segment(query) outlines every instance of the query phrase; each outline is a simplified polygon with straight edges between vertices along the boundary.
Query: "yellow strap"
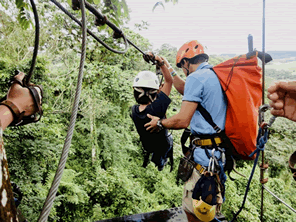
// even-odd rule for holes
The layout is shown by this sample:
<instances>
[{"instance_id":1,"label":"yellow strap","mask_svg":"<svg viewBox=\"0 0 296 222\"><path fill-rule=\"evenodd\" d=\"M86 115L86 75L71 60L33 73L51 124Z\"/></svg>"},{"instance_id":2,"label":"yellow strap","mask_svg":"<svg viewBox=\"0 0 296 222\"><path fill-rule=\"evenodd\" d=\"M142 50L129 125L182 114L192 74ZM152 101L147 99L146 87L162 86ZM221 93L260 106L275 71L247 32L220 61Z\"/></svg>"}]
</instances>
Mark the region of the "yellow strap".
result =
<instances>
[{"instance_id":1,"label":"yellow strap","mask_svg":"<svg viewBox=\"0 0 296 222\"><path fill-rule=\"evenodd\" d=\"M212 140L210 139L201 139L200 140L196 140L193 142L197 145L202 146L207 146L212 145ZM215 137L217 138L214 138L217 145L221 143L222 142L220 138L219 137Z\"/></svg>"},{"instance_id":2,"label":"yellow strap","mask_svg":"<svg viewBox=\"0 0 296 222\"><path fill-rule=\"evenodd\" d=\"M203 165L197 164L195 168L196 168L199 173L202 174L205 169L201 166Z\"/></svg>"}]
</instances>

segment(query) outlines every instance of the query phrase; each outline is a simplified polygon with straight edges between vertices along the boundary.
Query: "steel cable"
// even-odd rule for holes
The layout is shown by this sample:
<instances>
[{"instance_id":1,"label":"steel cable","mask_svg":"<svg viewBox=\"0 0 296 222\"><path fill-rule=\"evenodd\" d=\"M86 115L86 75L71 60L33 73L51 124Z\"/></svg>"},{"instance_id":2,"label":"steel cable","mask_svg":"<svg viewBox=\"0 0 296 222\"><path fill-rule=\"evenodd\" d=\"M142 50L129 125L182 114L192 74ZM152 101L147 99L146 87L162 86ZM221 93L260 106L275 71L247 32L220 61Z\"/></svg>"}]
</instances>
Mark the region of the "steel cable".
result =
<instances>
[{"instance_id":1,"label":"steel cable","mask_svg":"<svg viewBox=\"0 0 296 222\"><path fill-rule=\"evenodd\" d=\"M87 33L89 34L99 42L106 48L111 51L115 53L122 54L123 54L127 51L128 47L128 41L124 35L123 33L122 36L124 40L125 45L125 49L123 51L119 51L112 48L105 43L100 39L92 32L88 29L86 29ZM73 20L78 24L81 26L82 26L81 22L77 19L62 6L61 4L54 0L49 0L52 2L66 14Z\"/></svg>"},{"instance_id":2,"label":"steel cable","mask_svg":"<svg viewBox=\"0 0 296 222\"><path fill-rule=\"evenodd\" d=\"M46 200L44 204L43 209L38 220L40 222L46 222L51 209L61 180L62 175L64 170L70 147L74 129L75 125L79 102L81 91L83 75L83 70L86 52L86 36L87 38L86 29L86 21L85 8L85 4L84 0L79 1L82 15L82 42L81 57L79 69L79 73L77 82L77 86L75 96L70 122L67 134L62 153L56 174Z\"/></svg>"},{"instance_id":3,"label":"steel cable","mask_svg":"<svg viewBox=\"0 0 296 222\"><path fill-rule=\"evenodd\" d=\"M273 193L263 185L262 185L265 190L267 191L278 200L284 204L286 206L292 211L295 213L296 213L296 210L294 209L282 200Z\"/></svg>"}]
</instances>

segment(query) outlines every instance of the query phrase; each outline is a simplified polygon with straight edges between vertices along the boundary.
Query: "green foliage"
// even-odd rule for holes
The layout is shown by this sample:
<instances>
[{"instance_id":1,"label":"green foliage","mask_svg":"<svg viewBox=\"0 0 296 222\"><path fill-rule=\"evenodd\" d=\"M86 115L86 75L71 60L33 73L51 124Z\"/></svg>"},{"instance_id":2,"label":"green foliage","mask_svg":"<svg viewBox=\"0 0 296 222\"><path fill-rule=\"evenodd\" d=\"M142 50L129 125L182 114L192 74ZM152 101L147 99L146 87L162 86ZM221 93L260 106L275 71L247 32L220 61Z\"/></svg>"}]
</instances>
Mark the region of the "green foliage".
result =
<instances>
[{"instance_id":1,"label":"green foliage","mask_svg":"<svg viewBox=\"0 0 296 222\"><path fill-rule=\"evenodd\" d=\"M110 52L92 39L88 37L82 92L76 125L65 171L48 221L92 221L171 208L181 206L183 185L176 185L175 177L181 153L181 148L179 142L182 131L173 131L175 163L174 170L171 174L168 166L160 173L151 162L146 169L141 167L143 161L142 150L138 135L129 115L129 107L135 103L132 93L132 82L135 75L142 70L155 70L155 67L143 61L141 53L131 47L125 55L118 55ZM80 42L81 34L75 25L52 5L40 0L39 9L43 15L40 22L43 26L40 38L40 50L32 82L43 85L45 96L43 103L44 116L40 122L26 126L5 129L4 140L9 163L9 169L12 180L18 184L24 194L20 209L29 221L34 221L39 216L48 192L59 161L68 127L76 86L81 47ZM268 172L269 182L265 185L292 206L296 207L295 195L296 185L287 166L288 157L292 152L295 139L295 123L287 120L278 118L272 128L265 155L270 166ZM7 81L12 77L15 70L29 71L32 53L28 48L33 46L33 30L25 30L9 16L2 12L0 47L0 75L2 79L0 87L3 96L9 87ZM229 220L240 207L248 179L233 175L236 181L227 180L226 201L223 207L223 212ZM260 195L259 171L257 167L245 207L237 221L259 221L261 200ZM264 221L292 221L296 217L275 198L265 192L264 207L265 205ZM175 57L177 49L165 43L156 53L167 58L176 71L185 79L184 75L175 65ZM123 29L127 37L144 51L151 49L149 41L129 29ZM167 113L168 117L173 116L180 107L181 97L173 88L171 97L172 101ZM104 32L99 35L114 48L122 48L122 40L114 41ZM252 162L238 162L239 171L247 176L250 174ZM226 59L210 55L210 63L215 65ZM107 1L94 0L93 3L105 5ZM125 1L119 1L118 9ZM281 75L280 70L276 75ZM267 84L271 83L269 78Z\"/></svg>"},{"instance_id":2,"label":"green foliage","mask_svg":"<svg viewBox=\"0 0 296 222\"><path fill-rule=\"evenodd\" d=\"M279 80L284 80L295 79L294 75L293 74L292 75L293 71L287 70L282 70L270 69L266 69L266 76Z\"/></svg>"},{"instance_id":3,"label":"green foliage","mask_svg":"<svg viewBox=\"0 0 296 222\"><path fill-rule=\"evenodd\" d=\"M99 5L100 9L99 9L104 15L108 16L108 20L117 26L122 25L125 21L129 19L129 14L128 7L125 0L106 0L102 1L98 0L90 0L89 3ZM31 6L28 0L16 0L14 5L18 10L16 17L19 23L23 29L29 29L30 25L34 24L34 18L31 17L32 11ZM67 11L74 11L71 8L72 4L71 0L60 0L59 3L65 3ZM6 8L10 8L13 7L9 1L10 0L2 0L0 4ZM38 10L43 10L38 8L37 12L44 16L46 15ZM41 0L40 3L45 3L49 1L47 1ZM57 7L55 10L59 10ZM48 12L51 13L53 12Z\"/></svg>"}]
</instances>

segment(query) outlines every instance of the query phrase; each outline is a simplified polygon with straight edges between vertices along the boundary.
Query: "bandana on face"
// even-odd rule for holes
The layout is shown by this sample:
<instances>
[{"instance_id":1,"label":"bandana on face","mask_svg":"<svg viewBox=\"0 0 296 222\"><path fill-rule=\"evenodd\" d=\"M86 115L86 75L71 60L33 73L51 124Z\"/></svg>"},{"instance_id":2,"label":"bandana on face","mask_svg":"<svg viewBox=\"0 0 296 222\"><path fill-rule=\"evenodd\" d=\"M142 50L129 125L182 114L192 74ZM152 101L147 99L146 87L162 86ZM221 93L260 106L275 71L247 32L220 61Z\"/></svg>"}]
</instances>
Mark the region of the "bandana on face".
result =
<instances>
[{"instance_id":1,"label":"bandana on face","mask_svg":"<svg viewBox=\"0 0 296 222\"><path fill-rule=\"evenodd\" d=\"M157 90L155 89L151 89L146 91L142 88L135 87L134 89L138 92L140 93L138 97L138 99L145 95L149 97L147 98L149 98L152 103L155 99L152 99L151 94L153 94L157 93Z\"/></svg>"}]
</instances>

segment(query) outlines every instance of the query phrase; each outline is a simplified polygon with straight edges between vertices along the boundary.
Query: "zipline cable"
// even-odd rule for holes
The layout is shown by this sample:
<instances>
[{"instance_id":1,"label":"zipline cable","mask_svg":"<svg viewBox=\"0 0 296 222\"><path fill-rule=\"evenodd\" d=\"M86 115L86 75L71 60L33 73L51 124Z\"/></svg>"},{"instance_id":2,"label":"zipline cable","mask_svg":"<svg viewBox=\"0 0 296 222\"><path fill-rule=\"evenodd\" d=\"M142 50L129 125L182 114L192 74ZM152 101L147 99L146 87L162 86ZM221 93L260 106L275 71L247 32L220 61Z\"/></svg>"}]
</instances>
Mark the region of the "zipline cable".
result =
<instances>
[{"instance_id":1,"label":"zipline cable","mask_svg":"<svg viewBox=\"0 0 296 222\"><path fill-rule=\"evenodd\" d=\"M107 17L103 15L90 4L87 2L86 1L85 5L88 10L94 14L100 23L100 25L107 24L109 27L113 29L114 33L114 38L121 37L123 36L123 34L122 30L121 30L108 20ZM131 45L144 55L146 55L146 53L144 52L128 39L126 39L129 44ZM72 3L76 1L78 0L72 0Z\"/></svg>"},{"instance_id":2,"label":"zipline cable","mask_svg":"<svg viewBox=\"0 0 296 222\"><path fill-rule=\"evenodd\" d=\"M267 191L278 200L281 202L286 206L292 211L295 213L296 213L296 210L294 209L289 205L282 200L273 193L267 188L263 185L262 185L265 190Z\"/></svg>"},{"instance_id":3,"label":"zipline cable","mask_svg":"<svg viewBox=\"0 0 296 222\"><path fill-rule=\"evenodd\" d=\"M263 7L262 26L262 49L263 53L262 70L262 105L266 104L265 103L265 61L265 0L263 0ZM264 200L264 190L263 183L266 183L267 181L268 180L264 180L264 172L265 170L264 165L265 167L264 160L264 149L262 152L262 157L260 171L260 181L262 185L261 190L261 221L263 221ZM261 125L264 121L264 111L262 114L262 122L258 124L260 124ZM268 128L265 130L268 131Z\"/></svg>"},{"instance_id":4,"label":"zipline cable","mask_svg":"<svg viewBox=\"0 0 296 222\"><path fill-rule=\"evenodd\" d=\"M46 200L44 204L43 209L37 222L46 222L54 201L61 179L63 171L64 170L70 147L74 129L78 110L79 102L81 91L83 75L83 70L86 52L86 36L87 38L86 29L86 25L85 4L84 0L79 0L80 5L82 17L82 24L81 22L82 30L82 42L81 57L79 69L79 74L78 76L76 92L73 106L72 111L70 122L64 146L56 174L52 183L52 185Z\"/></svg>"},{"instance_id":5,"label":"zipline cable","mask_svg":"<svg viewBox=\"0 0 296 222\"><path fill-rule=\"evenodd\" d=\"M122 54L123 54L127 51L128 47L128 45L126 37L122 34L123 40L124 38L125 49L123 51L119 51L114 49L110 47L105 43L98 37L92 32L88 29L86 29L87 33L89 34L95 39L99 42L106 48L111 51L115 53ZM61 4L54 0L49 0L52 2L66 14L73 20L78 24L81 26L82 26L82 23L77 19L61 5Z\"/></svg>"},{"instance_id":6,"label":"zipline cable","mask_svg":"<svg viewBox=\"0 0 296 222\"><path fill-rule=\"evenodd\" d=\"M113 49L105 43L98 37L92 32L88 29L87 28L87 33L89 34L106 48L111 51L115 53L122 54L126 53L126 52L128 48L128 44L132 45L133 47L141 53L147 58L148 58L146 53L144 52L132 42L128 39L125 36L122 31L107 19L107 17L99 13L92 5L87 2L85 2L85 7L96 16L100 22L103 22L100 24L106 24L111 28L115 31L114 32L115 36L124 38L125 49L122 51L120 51ZM81 26L81 22L76 18L66 9L59 3L55 0L49 0L52 2L74 21ZM150 60L153 64L154 66L155 62L155 61ZM148 62L146 58L145 61L149 63L149 60ZM74 1L75 3L77 0Z\"/></svg>"}]
</instances>

